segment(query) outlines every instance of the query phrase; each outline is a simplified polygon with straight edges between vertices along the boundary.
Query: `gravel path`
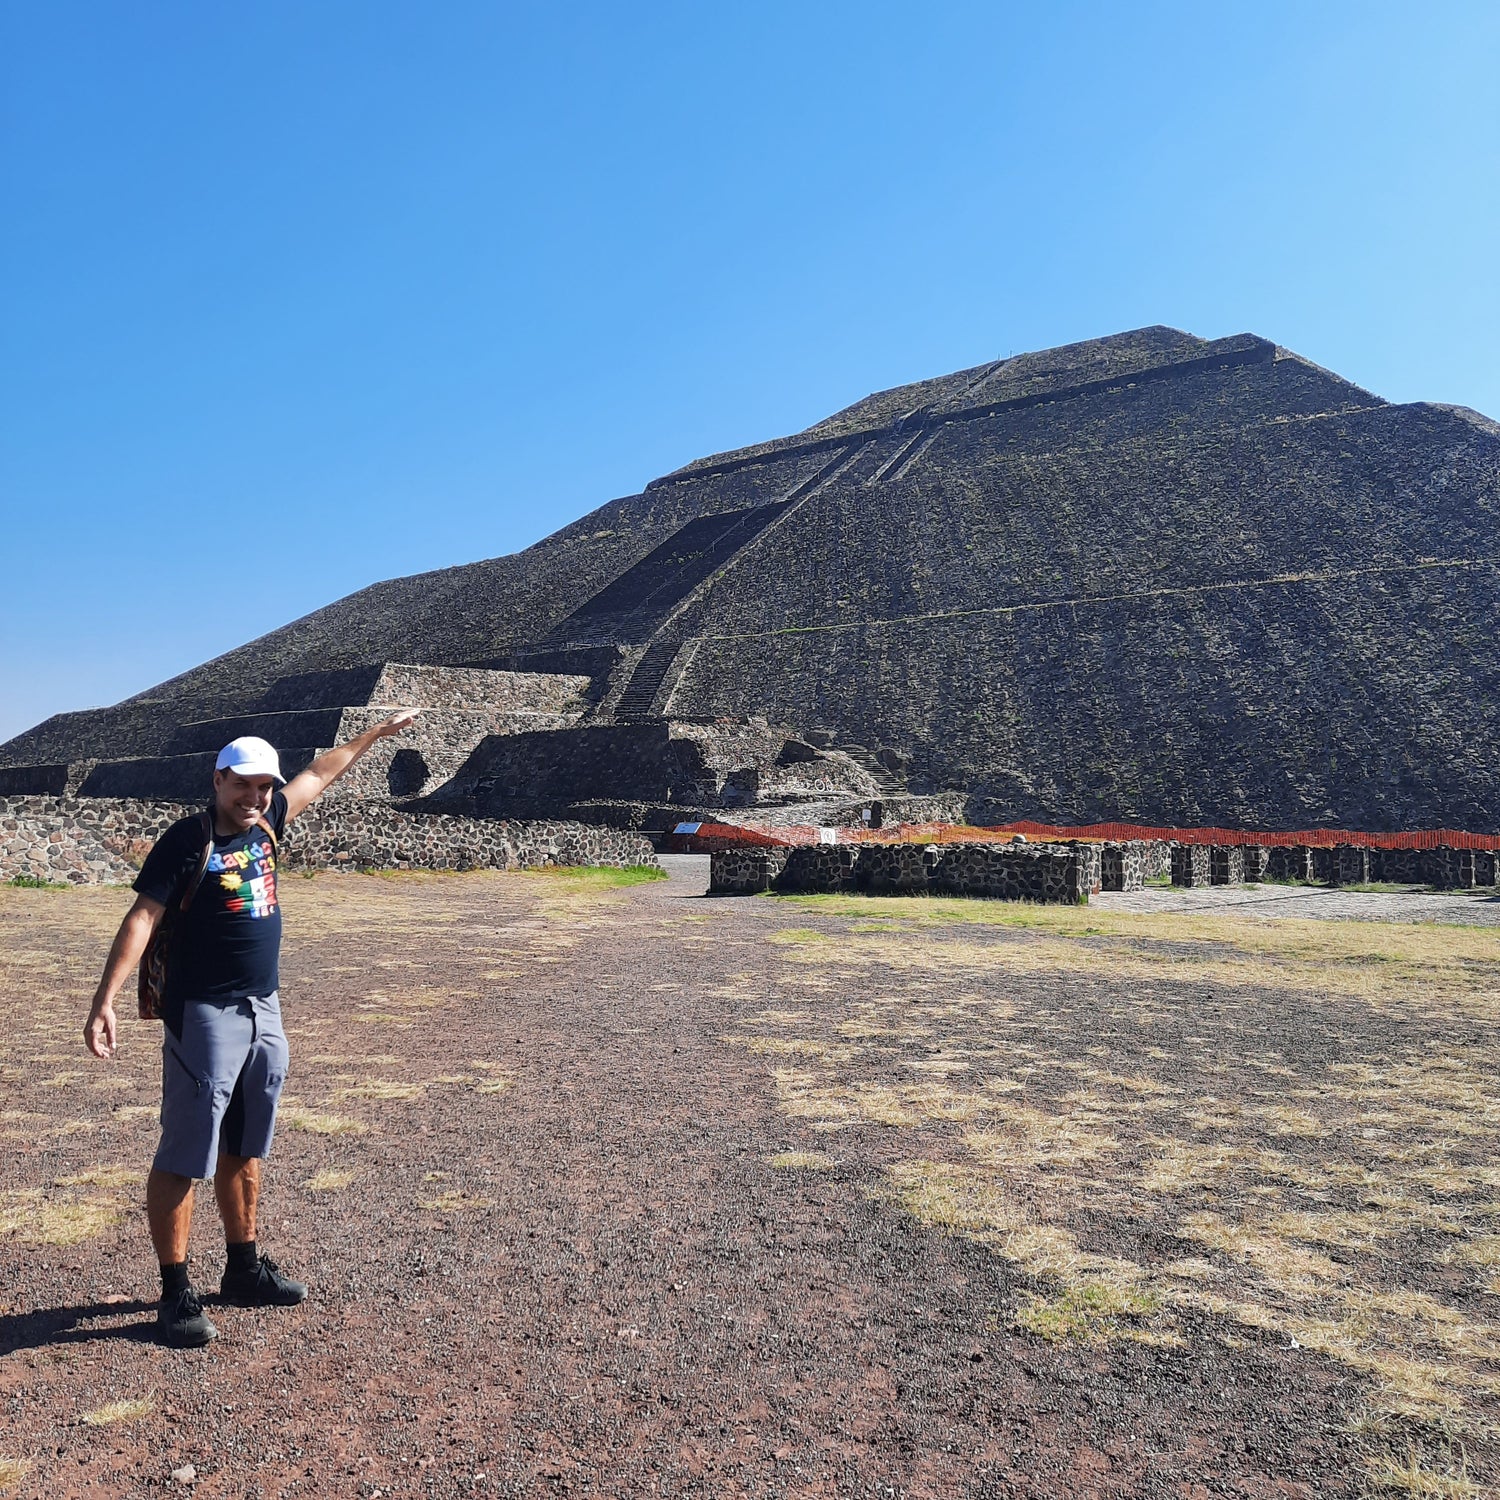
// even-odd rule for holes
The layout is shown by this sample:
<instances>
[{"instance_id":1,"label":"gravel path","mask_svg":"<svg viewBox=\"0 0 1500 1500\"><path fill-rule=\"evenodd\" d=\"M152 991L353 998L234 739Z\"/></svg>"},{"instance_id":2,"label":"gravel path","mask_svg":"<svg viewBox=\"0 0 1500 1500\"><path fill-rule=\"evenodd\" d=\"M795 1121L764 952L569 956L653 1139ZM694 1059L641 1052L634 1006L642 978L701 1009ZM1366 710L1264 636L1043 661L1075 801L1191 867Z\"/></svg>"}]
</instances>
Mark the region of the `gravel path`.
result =
<instances>
[{"instance_id":1,"label":"gravel path","mask_svg":"<svg viewBox=\"0 0 1500 1500\"><path fill-rule=\"evenodd\" d=\"M16 1493L222 1496L529 1495L873 1496L1305 1496L1359 1492L1344 1421L1360 1396L1355 1376L1282 1340L1199 1316L1184 1344L1047 1342L1014 1326L1024 1280L984 1244L924 1227L881 1198L882 1137L844 1135L822 1170L789 1168L783 1153L826 1151L831 1139L776 1104L776 1065L727 1034L784 997L789 970L775 935L819 920L775 902L704 900L708 860L675 856L669 881L608 893L534 876L325 877L287 884L286 1010L293 1047L292 1097L269 1169L262 1242L315 1291L290 1313L211 1308L224 1336L206 1352L172 1353L149 1342L155 1275L129 1175L150 1157L157 1072L153 1030L128 1020L118 1064L91 1064L76 1042L84 1001L125 893L0 891L0 998L7 1022L0 1040L0 1213L0 1458L28 1466ZM1045 1015L1056 985L999 970L952 982ZM211 1212L200 1203L193 1252L201 1284L215 1286L223 1252ZM1148 893L1148 909L1196 909L1172 901L1244 905L1255 892ZM116 1215L119 1223L68 1243L68 1218L40 1214L73 1208ZM1141 986L1103 976L1085 993L1088 1005L1135 1004ZM1276 912L1397 899L1296 893ZM826 982L858 994L880 977L831 969Z\"/></svg>"}]
</instances>

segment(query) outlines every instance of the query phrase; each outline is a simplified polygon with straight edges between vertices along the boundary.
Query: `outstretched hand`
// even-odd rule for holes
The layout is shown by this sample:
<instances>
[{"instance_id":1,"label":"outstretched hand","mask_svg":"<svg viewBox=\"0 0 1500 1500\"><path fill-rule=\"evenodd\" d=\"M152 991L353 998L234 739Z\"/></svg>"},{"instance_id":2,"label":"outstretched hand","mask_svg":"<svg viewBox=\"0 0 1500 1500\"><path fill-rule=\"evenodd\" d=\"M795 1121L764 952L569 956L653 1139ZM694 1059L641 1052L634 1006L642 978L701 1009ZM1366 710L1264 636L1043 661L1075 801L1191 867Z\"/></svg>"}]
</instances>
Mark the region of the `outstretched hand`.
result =
<instances>
[{"instance_id":1,"label":"outstretched hand","mask_svg":"<svg viewBox=\"0 0 1500 1500\"><path fill-rule=\"evenodd\" d=\"M421 709L403 709L386 721L375 728L375 735L381 738L395 736L410 728Z\"/></svg>"}]
</instances>

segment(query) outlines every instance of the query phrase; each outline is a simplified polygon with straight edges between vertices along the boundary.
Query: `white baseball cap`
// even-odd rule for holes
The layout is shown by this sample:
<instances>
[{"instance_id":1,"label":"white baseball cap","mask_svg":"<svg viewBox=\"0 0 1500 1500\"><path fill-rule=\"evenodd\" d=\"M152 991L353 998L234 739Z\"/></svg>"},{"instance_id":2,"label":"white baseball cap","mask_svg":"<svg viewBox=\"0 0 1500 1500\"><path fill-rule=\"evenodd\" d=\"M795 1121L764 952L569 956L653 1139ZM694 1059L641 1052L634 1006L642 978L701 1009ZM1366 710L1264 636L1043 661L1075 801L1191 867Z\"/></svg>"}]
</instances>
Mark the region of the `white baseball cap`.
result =
<instances>
[{"instance_id":1,"label":"white baseball cap","mask_svg":"<svg viewBox=\"0 0 1500 1500\"><path fill-rule=\"evenodd\" d=\"M234 739L220 751L216 763L215 770L231 770L245 777L269 775L279 782L284 782L285 778L280 771L277 751L265 740L252 735Z\"/></svg>"}]
</instances>

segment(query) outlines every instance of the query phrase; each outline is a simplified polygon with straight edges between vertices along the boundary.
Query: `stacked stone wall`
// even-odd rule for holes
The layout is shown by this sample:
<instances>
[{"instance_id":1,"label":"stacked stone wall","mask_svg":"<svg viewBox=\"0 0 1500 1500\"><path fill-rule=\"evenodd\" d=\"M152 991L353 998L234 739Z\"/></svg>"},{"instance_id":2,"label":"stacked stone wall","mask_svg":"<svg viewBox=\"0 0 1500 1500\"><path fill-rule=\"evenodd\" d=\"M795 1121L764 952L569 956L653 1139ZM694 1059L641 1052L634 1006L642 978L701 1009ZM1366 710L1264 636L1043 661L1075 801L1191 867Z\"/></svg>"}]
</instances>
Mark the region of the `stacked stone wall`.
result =
<instances>
[{"instance_id":1,"label":"stacked stone wall","mask_svg":"<svg viewBox=\"0 0 1500 1500\"><path fill-rule=\"evenodd\" d=\"M1052 903L1082 904L1097 886L1100 850L1098 845L1032 845L975 843L936 845L866 843L804 846L787 850L729 849L711 855L711 891L717 894L747 894L770 889L786 893L866 892L973 896Z\"/></svg>"},{"instance_id":2,"label":"stacked stone wall","mask_svg":"<svg viewBox=\"0 0 1500 1500\"><path fill-rule=\"evenodd\" d=\"M1313 877L1312 848L1304 845L1273 847L1267 850L1266 878L1275 881L1311 881Z\"/></svg>"},{"instance_id":3,"label":"stacked stone wall","mask_svg":"<svg viewBox=\"0 0 1500 1500\"><path fill-rule=\"evenodd\" d=\"M421 869L530 868L551 865L658 865L649 841L637 834L571 822L519 822L401 813L381 804L333 801L315 804L292 825L282 843L281 864L288 869L417 868ZM195 804L95 798L0 797L0 880L26 877L70 884L130 883L153 842L175 821L198 810Z\"/></svg>"},{"instance_id":4,"label":"stacked stone wall","mask_svg":"<svg viewBox=\"0 0 1500 1500\"><path fill-rule=\"evenodd\" d=\"M860 846L849 844L818 844L791 849L777 884L778 890L814 893L848 892L856 890L855 868L862 850Z\"/></svg>"},{"instance_id":5,"label":"stacked stone wall","mask_svg":"<svg viewBox=\"0 0 1500 1500\"><path fill-rule=\"evenodd\" d=\"M710 893L724 895L747 895L774 889L792 851L784 848L769 849L738 846L714 851L711 857Z\"/></svg>"},{"instance_id":6,"label":"stacked stone wall","mask_svg":"<svg viewBox=\"0 0 1500 1500\"><path fill-rule=\"evenodd\" d=\"M1429 851L1416 849L1370 849L1370 880L1377 882L1408 884L1426 883L1429 875Z\"/></svg>"},{"instance_id":7,"label":"stacked stone wall","mask_svg":"<svg viewBox=\"0 0 1500 1500\"><path fill-rule=\"evenodd\" d=\"M869 844L862 848L857 867L859 887L873 894L898 894L927 892L931 887L932 873L939 861L936 847L909 843L901 844Z\"/></svg>"},{"instance_id":8,"label":"stacked stone wall","mask_svg":"<svg viewBox=\"0 0 1500 1500\"><path fill-rule=\"evenodd\" d=\"M1101 890L1128 892L1144 889L1147 873L1147 851L1150 846L1141 840L1121 843L1106 843L1101 850Z\"/></svg>"},{"instance_id":9,"label":"stacked stone wall","mask_svg":"<svg viewBox=\"0 0 1500 1500\"><path fill-rule=\"evenodd\" d=\"M1209 846L1210 880L1213 885L1236 886L1244 884L1244 864L1243 851L1240 846Z\"/></svg>"},{"instance_id":10,"label":"stacked stone wall","mask_svg":"<svg viewBox=\"0 0 1500 1500\"><path fill-rule=\"evenodd\" d=\"M1171 885L1187 888L1201 888L1211 884L1211 866L1209 845L1173 845L1171 849Z\"/></svg>"},{"instance_id":11,"label":"stacked stone wall","mask_svg":"<svg viewBox=\"0 0 1500 1500\"><path fill-rule=\"evenodd\" d=\"M1474 851L1440 847L1425 852L1427 857L1425 863L1427 882L1441 889L1467 889L1476 886L1476 860Z\"/></svg>"}]
</instances>

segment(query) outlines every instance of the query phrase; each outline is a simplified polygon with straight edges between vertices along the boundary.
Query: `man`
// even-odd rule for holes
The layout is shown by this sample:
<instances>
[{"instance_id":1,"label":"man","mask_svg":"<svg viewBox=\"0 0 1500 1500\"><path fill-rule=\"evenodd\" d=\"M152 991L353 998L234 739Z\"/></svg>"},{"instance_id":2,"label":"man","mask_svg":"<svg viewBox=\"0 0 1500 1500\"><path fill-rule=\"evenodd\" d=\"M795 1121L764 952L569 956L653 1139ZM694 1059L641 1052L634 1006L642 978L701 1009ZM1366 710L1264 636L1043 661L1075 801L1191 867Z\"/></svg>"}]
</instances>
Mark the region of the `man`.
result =
<instances>
[{"instance_id":1,"label":"man","mask_svg":"<svg viewBox=\"0 0 1500 1500\"><path fill-rule=\"evenodd\" d=\"M138 897L119 927L83 1030L86 1045L97 1058L111 1058L117 1047L116 993L138 962L169 905L178 905L199 881L170 941L161 1006L164 1027L161 1141L147 1180L146 1207L163 1283L157 1329L164 1342L180 1347L201 1346L218 1336L188 1278L187 1259L195 1180L212 1175L228 1250L220 1294L227 1303L251 1306L294 1305L306 1297L307 1286L284 1277L273 1260L257 1251L256 1230L261 1158L268 1154L289 1055L277 999L281 917L276 887L276 848L284 828L381 739L399 734L415 717L403 712L325 754L284 785L274 747L256 736L237 739L220 751L213 780L211 848L206 851L203 818L180 819L157 840L133 885Z\"/></svg>"}]
</instances>

